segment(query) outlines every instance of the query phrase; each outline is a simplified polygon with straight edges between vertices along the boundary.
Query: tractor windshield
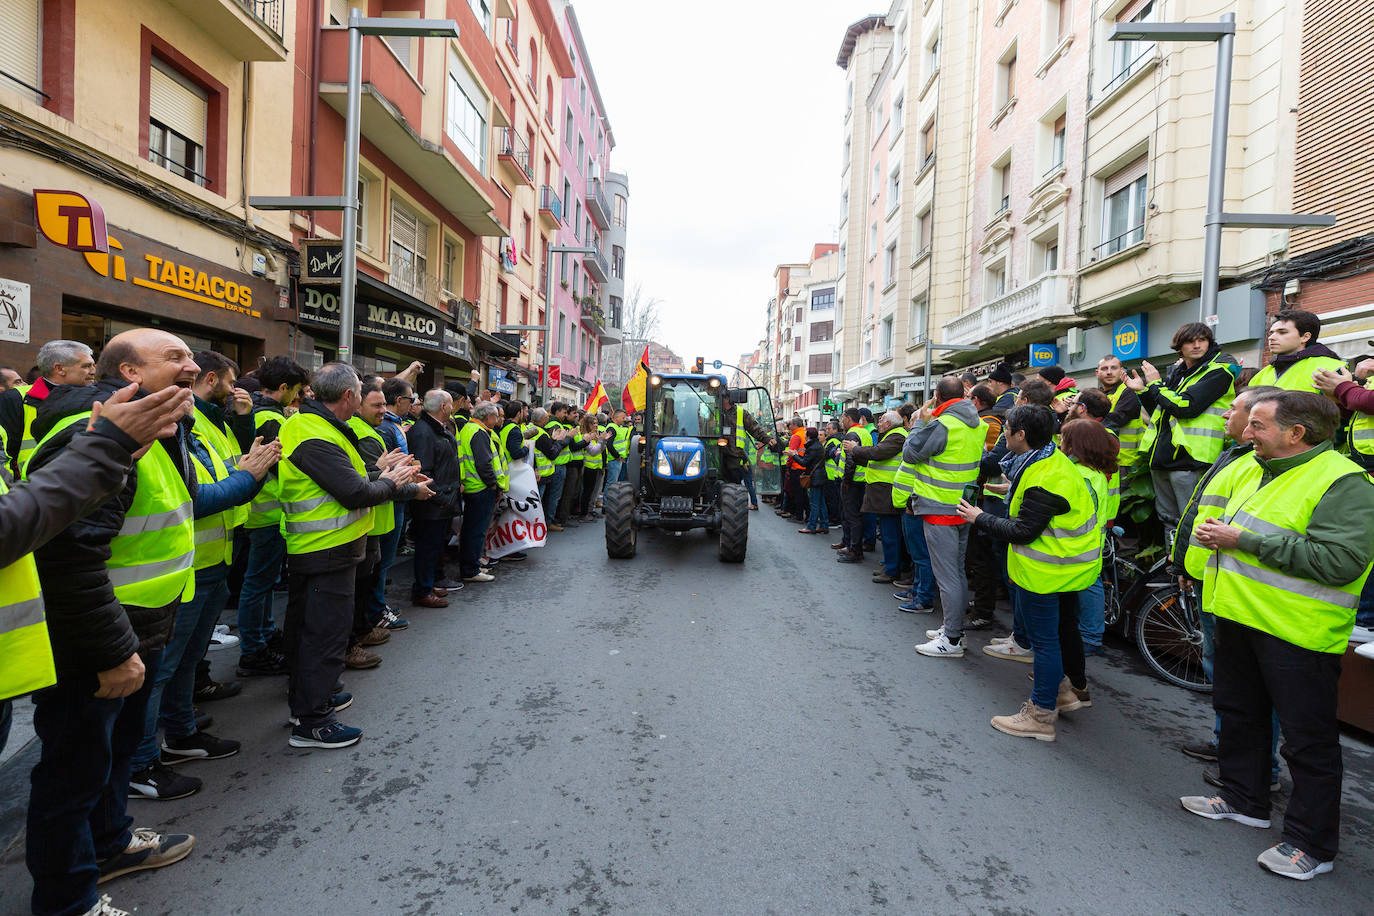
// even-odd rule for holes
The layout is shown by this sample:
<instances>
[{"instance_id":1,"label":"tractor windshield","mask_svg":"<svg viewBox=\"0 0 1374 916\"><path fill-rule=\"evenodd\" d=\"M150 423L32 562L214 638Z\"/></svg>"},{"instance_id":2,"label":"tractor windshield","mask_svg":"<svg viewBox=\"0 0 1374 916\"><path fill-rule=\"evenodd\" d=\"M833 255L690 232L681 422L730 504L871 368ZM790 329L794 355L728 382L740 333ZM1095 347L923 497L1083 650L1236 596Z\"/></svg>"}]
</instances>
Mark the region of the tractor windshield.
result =
<instances>
[{"instance_id":1,"label":"tractor windshield","mask_svg":"<svg viewBox=\"0 0 1374 916\"><path fill-rule=\"evenodd\" d=\"M655 434L665 436L685 436L712 438L719 436L720 426L718 388L710 387L705 380L665 379L654 396L653 429Z\"/></svg>"}]
</instances>

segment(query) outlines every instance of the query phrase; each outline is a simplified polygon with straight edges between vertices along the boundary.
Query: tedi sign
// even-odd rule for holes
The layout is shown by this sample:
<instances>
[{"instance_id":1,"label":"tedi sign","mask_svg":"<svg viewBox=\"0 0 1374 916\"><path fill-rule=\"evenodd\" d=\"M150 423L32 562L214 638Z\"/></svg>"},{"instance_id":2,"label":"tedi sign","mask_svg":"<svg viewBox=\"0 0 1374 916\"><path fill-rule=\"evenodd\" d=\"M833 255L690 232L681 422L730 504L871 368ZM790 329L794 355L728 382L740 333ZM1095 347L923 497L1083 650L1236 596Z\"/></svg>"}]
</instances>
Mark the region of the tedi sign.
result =
<instances>
[{"instance_id":1,"label":"tedi sign","mask_svg":"<svg viewBox=\"0 0 1374 916\"><path fill-rule=\"evenodd\" d=\"M438 318L359 297L357 301L356 333L375 338L435 349L443 349L445 324ZM334 328L339 326L339 298L337 294L320 288L303 288L298 317L303 323Z\"/></svg>"}]
</instances>

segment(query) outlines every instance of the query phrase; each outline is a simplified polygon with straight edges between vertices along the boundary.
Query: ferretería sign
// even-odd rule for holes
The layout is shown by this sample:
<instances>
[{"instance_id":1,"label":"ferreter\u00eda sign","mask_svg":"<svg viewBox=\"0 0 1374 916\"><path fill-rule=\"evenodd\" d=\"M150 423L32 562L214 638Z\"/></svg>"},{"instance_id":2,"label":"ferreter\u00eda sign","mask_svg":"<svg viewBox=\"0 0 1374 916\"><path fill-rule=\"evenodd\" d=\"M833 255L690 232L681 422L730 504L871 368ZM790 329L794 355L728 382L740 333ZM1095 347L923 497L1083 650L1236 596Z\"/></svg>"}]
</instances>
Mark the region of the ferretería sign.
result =
<instances>
[{"instance_id":1,"label":"ferreter\u00eda sign","mask_svg":"<svg viewBox=\"0 0 1374 916\"><path fill-rule=\"evenodd\" d=\"M359 295L356 301L356 318L355 333L374 338L440 350L444 349L444 335L445 325L439 318L373 301ZM325 289L302 287L298 312L301 323L337 329L339 325L339 301L337 293Z\"/></svg>"}]
</instances>

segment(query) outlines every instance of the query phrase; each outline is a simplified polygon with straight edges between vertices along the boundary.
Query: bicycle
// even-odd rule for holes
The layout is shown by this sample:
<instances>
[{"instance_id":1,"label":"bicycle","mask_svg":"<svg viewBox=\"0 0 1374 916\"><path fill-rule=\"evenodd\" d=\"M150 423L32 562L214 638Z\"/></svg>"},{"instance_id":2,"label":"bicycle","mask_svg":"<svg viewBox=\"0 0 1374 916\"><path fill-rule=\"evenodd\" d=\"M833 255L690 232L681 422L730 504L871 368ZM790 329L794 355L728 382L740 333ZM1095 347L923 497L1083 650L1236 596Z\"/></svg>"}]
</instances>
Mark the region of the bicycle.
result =
<instances>
[{"instance_id":1,"label":"bicycle","mask_svg":"<svg viewBox=\"0 0 1374 916\"><path fill-rule=\"evenodd\" d=\"M1107 531L1103 552L1104 607L1106 626L1110 628L1120 623L1122 635L1134 637L1138 649L1152 671L1164 681L1193 691L1210 692L1212 683L1202 667L1203 637L1198 603L1192 591L1183 592L1168 571L1167 551L1147 567L1132 557L1123 556L1118 550L1117 540L1125 533L1119 526Z\"/></svg>"}]
</instances>

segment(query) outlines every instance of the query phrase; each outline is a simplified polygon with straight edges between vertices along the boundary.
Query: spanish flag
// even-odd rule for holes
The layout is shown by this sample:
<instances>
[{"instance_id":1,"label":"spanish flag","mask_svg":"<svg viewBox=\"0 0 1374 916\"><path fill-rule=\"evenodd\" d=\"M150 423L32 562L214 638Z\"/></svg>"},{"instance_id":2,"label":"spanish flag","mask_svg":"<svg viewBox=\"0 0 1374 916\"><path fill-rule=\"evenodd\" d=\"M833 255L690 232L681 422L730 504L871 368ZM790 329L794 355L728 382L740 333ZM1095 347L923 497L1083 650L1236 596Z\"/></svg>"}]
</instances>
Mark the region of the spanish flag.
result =
<instances>
[{"instance_id":1,"label":"spanish flag","mask_svg":"<svg viewBox=\"0 0 1374 916\"><path fill-rule=\"evenodd\" d=\"M626 411L630 413L644 409L647 402L647 382L650 371L648 363L649 348L647 343L634 373L625 385L622 394L622 404Z\"/></svg>"},{"instance_id":2,"label":"spanish flag","mask_svg":"<svg viewBox=\"0 0 1374 916\"><path fill-rule=\"evenodd\" d=\"M591 394L583 409L586 413L593 413L598 412L601 406L609 403L609 398L599 378Z\"/></svg>"}]
</instances>

